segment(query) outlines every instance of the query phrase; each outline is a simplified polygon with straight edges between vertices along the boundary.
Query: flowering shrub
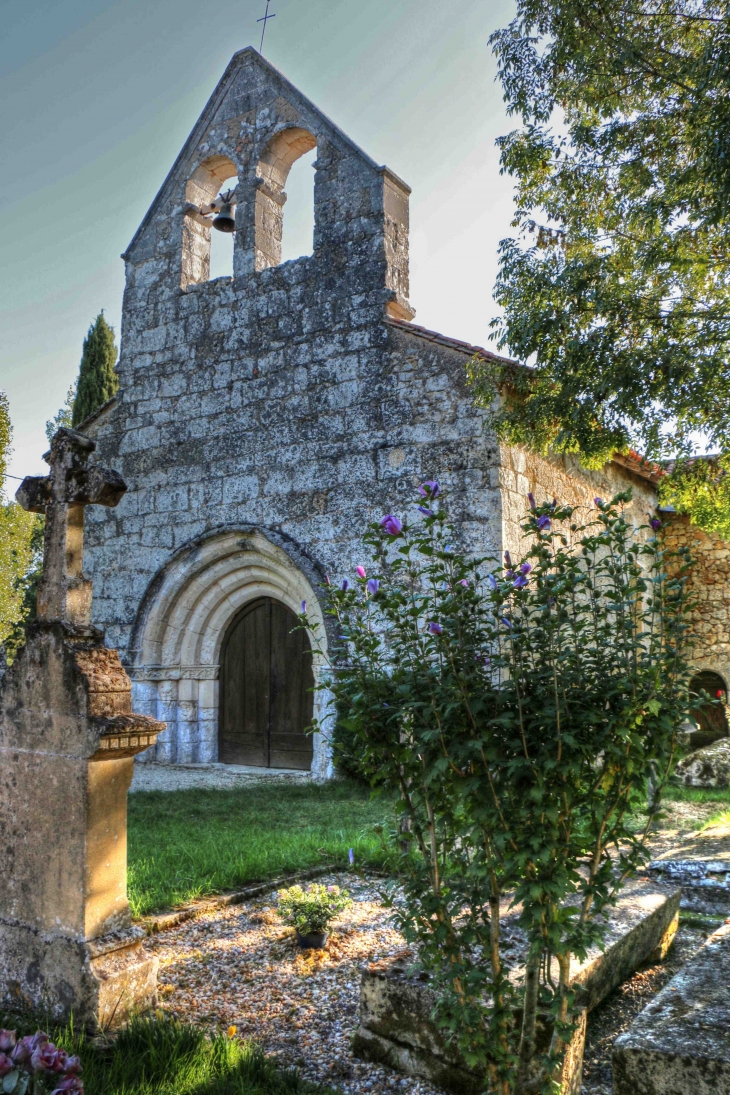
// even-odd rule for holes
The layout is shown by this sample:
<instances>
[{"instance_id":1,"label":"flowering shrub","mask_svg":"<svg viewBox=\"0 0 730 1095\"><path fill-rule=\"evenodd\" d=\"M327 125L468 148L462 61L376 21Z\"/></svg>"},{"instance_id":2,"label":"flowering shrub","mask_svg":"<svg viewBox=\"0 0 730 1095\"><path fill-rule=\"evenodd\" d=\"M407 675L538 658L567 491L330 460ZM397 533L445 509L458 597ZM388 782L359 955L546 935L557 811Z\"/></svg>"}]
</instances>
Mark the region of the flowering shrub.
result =
<instances>
[{"instance_id":1,"label":"flowering shrub","mask_svg":"<svg viewBox=\"0 0 730 1095\"><path fill-rule=\"evenodd\" d=\"M299 884L278 892L278 905L279 913L284 921L292 925L303 935L324 932L339 913L352 903L348 893L337 886L329 886L313 883L305 891Z\"/></svg>"},{"instance_id":2,"label":"flowering shrub","mask_svg":"<svg viewBox=\"0 0 730 1095\"><path fill-rule=\"evenodd\" d=\"M625 511L630 493L595 502L595 518L581 528L570 507L533 502L523 527L528 546L522 559L478 560L456 549L436 481L422 484L415 525L389 513L365 535L373 569L357 566L357 578L331 593L329 609L338 625L331 684L337 707L371 783L397 792L400 818L394 834L401 852L403 900L394 905L394 917L408 940L416 944L438 994L437 1019L457 1039L468 1062L486 1070L488 1089L501 1095L555 1091L553 1078L572 1030L576 1005L570 985L570 964L604 936L599 914L614 902L627 875L646 860L646 837L675 752L675 735L688 710L686 558L674 559L669 578L661 545L652 528L635 530ZM528 942L524 979L519 985L507 976L499 922L505 896L520 904L519 923ZM646 782L650 773L657 788L645 828L637 833L629 818L644 807ZM536 1050L539 1015L551 1018L553 1032L548 1051Z\"/></svg>"},{"instance_id":3,"label":"flowering shrub","mask_svg":"<svg viewBox=\"0 0 730 1095\"><path fill-rule=\"evenodd\" d=\"M0 1090L6 1095L70 1095L83 1092L83 1084L79 1076L81 1065L78 1056L70 1056L62 1049L57 1048L43 1032L39 1031L34 1035L24 1037L18 1040L15 1031L0 1030Z\"/></svg>"}]
</instances>

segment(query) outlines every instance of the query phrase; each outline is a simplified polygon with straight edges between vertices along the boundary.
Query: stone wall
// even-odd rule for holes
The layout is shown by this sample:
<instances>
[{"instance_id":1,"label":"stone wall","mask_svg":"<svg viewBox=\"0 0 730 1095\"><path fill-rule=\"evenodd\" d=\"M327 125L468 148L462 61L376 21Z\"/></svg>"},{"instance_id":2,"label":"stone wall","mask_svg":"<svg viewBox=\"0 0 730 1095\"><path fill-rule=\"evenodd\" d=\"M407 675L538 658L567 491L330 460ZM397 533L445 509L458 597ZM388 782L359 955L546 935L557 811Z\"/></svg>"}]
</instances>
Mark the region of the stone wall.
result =
<instances>
[{"instance_id":1,"label":"stone wall","mask_svg":"<svg viewBox=\"0 0 730 1095\"><path fill-rule=\"evenodd\" d=\"M360 537L368 521L407 507L420 480L437 476L448 490L465 539L475 550L500 552L501 526L496 447L484 433L484 415L474 407L464 381L471 348L409 328L399 317L414 315L407 302L407 187L363 153L251 49L235 57L128 251L118 395L87 427L98 442L100 458L120 469L130 489L113 516L87 516L87 569L94 581L94 618L128 664L140 710L169 722L156 750L159 761L205 762L217 759L217 658L224 629L244 602L263 588L299 612L300 598L320 618L319 591L326 574L339 581L364 560ZM292 152L312 145L301 134L309 133L317 145L314 255L275 266L277 226L260 206L276 183L279 200ZM186 213L185 199L213 197L201 187L209 170L218 182L233 161L239 177L233 277L204 281L208 229ZM326 775L326 749L315 744L315 769Z\"/></svg>"},{"instance_id":2,"label":"stone wall","mask_svg":"<svg viewBox=\"0 0 730 1095\"><path fill-rule=\"evenodd\" d=\"M528 507L527 495L531 490L538 504L557 497L558 503L576 506L576 519L581 524L596 516L595 496L608 500L618 493L631 488L634 494L630 509L632 519L637 526L645 523L656 511L656 490L652 480L615 461L608 463L601 470L589 471L583 468L576 459L568 456L544 457L518 447L510 448L502 445L498 475L501 497L504 547L518 556L526 550L524 535L521 529Z\"/></svg>"},{"instance_id":3,"label":"stone wall","mask_svg":"<svg viewBox=\"0 0 730 1095\"><path fill-rule=\"evenodd\" d=\"M690 597L698 603L693 620L694 643L693 661L699 668L716 672L723 678L727 687L730 681L730 545L716 533L707 533L693 525L686 516L664 512L662 516L666 522L664 537L667 549L673 550L688 546L694 560L689 582Z\"/></svg>"}]
</instances>

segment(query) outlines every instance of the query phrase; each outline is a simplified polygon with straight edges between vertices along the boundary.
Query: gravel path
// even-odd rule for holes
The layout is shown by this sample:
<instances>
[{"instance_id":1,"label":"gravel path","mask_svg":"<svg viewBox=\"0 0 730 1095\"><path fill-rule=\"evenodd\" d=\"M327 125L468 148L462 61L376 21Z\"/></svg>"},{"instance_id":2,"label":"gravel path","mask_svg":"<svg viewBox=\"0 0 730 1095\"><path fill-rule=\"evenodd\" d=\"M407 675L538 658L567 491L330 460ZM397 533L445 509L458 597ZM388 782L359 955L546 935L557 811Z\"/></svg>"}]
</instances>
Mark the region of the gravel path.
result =
<instances>
[{"instance_id":1,"label":"gravel path","mask_svg":"<svg viewBox=\"0 0 730 1095\"><path fill-rule=\"evenodd\" d=\"M438 1090L429 1084L356 1059L349 1046L357 1021L361 966L400 952L406 947L402 936L391 927L373 881L339 873L322 879L325 884L338 884L349 890L354 904L339 917L324 951L299 951L292 930L283 926L275 910L273 893L250 903L217 911L150 938L147 946L160 957L159 987L163 1010L218 1032L235 1025L239 1037L254 1039L286 1066L296 1066L305 1079L333 1085L351 1095L436 1095Z\"/></svg>"},{"instance_id":2,"label":"gravel path","mask_svg":"<svg viewBox=\"0 0 730 1095\"><path fill-rule=\"evenodd\" d=\"M145 791L175 791L195 788L212 789L232 789L241 785L274 782L311 782L311 777L308 772L287 770L268 769L220 764L208 765L165 765L146 762L135 764L130 792Z\"/></svg>"}]
</instances>

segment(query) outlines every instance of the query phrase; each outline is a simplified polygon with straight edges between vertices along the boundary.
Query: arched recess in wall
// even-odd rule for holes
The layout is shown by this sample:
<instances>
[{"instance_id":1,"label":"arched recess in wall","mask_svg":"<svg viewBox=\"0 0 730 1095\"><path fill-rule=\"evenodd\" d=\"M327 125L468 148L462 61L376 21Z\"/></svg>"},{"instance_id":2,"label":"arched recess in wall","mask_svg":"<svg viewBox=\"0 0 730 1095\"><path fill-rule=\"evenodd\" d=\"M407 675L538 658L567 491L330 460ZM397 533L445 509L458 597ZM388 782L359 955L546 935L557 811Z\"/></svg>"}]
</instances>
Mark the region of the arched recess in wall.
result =
<instances>
[{"instance_id":1,"label":"arched recess in wall","mask_svg":"<svg viewBox=\"0 0 730 1095\"><path fill-rule=\"evenodd\" d=\"M167 724L153 755L142 757L166 763L210 763L218 760L219 673L221 650L229 625L247 604L268 597L299 614L302 601L307 601L307 612L315 627L310 636L315 683L321 681L325 666L326 638L324 615L310 579L281 546L269 539L261 530L222 530L182 551L154 580L140 608L131 645L133 664L128 670L133 682L135 710L153 714ZM313 734L312 774L323 779L329 774L331 762L325 734ZM332 718L326 689L314 693L314 716L325 729Z\"/></svg>"},{"instance_id":2,"label":"arched recess in wall","mask_svg":"<svg viewBox=\"0 0 730 1095\"><path fill-rule=\"evenodd\" d=\"M689 734L689 743L692 748L703 748L723 737L727 737L729 732L727 713L728 698L726 680L718 673L711 670L701 670L692 677L689 686L690 695L697 698L704 693L709 696L709 701L703 702L700 707L692 712L692 719L697 728Z\"/></svg>"},{"instance_id":3,"label":"arched recess in wall","mask_svg":"<svg viewBox=\"0 0 730 1095\"><path fill-rule=\"evenodd\" d=\"M287 196L284 189L293 164L317 148L316 138L307 130L297 127L282 130L270 141L260 159L256 171L256 197L254 251L254 263L256 271L278 265L283 261L282 244ZM312 178L311 218L313 227L314 211ZM312 158L307 156L307 162L311 167ZM300 217L303 211L297 210Z\"/></svg>"},{"instance_id":4,"label":"arched recess in wall","mask_svg":"<svg viewBox=\"0 0 730 1095\"><path fill-rule=\"evenodd\" d=\"M222 276L232 276L234 235L221 233L191 216L184 216L183 222L182 259L181 282L182 288ZM237 168L229 158L222 155L214 155L199 165L186 183L185 200L199 207L207 205L216 198L221 190L236 188L238 181Z\"/></svg>"}]
</instances>

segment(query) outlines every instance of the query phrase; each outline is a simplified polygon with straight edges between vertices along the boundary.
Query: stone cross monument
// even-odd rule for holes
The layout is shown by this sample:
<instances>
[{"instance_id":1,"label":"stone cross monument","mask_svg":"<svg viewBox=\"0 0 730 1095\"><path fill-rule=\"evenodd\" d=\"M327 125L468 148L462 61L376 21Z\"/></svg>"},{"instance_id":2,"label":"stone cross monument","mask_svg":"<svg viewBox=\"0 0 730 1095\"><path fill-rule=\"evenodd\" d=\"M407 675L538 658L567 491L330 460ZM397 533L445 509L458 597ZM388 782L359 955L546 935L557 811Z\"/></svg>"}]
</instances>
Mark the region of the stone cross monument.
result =
<instances>
[{"instance_id":1,"label":"stone cross monument","mask_svg":"<svg viewBox=\"0 0 730 1095\"><path fill-rule=\"evenodd\" d=\"M117 505L127 488L118 473L87 463L95 443L72 429L59 429L45 458L51 468L49 476L25 478L15 497L25 509L45 514L44 567L38 598L38 618L29 629L28 639L0 684L0 843L4 850L0 897L0 1004L39 1008L88 1026L107 1028L124 1021L133 1010L155 1005L157 961L141 952L142 932L131 925L126 886L127 792L131 781L134 755L152 745L165 724L131 712L131 683L115 651L105 648L102 633L91 625L91 584L83 576L83 517L86 504Z\"/></svg>"}]
</instances>

